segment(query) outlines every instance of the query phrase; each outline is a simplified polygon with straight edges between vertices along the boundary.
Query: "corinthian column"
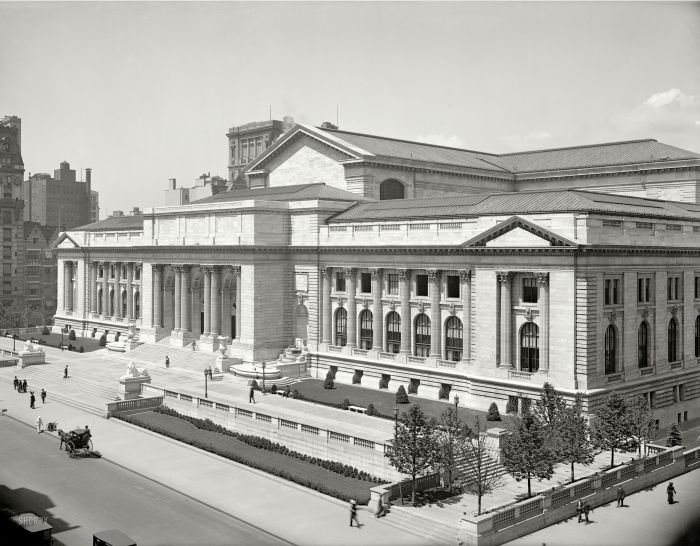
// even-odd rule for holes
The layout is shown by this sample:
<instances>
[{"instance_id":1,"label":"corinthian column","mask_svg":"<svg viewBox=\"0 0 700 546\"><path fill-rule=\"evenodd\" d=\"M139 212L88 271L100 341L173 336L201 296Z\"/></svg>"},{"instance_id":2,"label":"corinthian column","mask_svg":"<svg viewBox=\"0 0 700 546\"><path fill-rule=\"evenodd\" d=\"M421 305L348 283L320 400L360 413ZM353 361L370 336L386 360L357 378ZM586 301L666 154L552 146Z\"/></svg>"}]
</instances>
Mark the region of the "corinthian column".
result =
<instances>
[{"instance_id":1,"label":"corinthian column","mask_svg":"<svg viewBox=\"0 0 700 546\"><path fill-rule=\"evenodd\" d=\"M114 311L113 315L117 319L121 317L121 288L120 284L121 276L121 262L114 263L115 270L114 291Z\"/></svg>"},{"instance_id":2,"label":"corinthian column","mask_svg":"<svg viewBox=\"0 0 700 546\"><path fill-rule=\"evenodd\" d=\"M407 354L411 354L411 327L410 304L410 274L408 269L398 269L400 283L399 290L399 294L401 307L401 353Z\"/></svg>"},{"instance_id":3,"label":"corinthian column","mask_svg":"<svg viewBox=\"0 0 700 546\"><path fill-rule=\"evenodd\" d=\"M471 273L466 270L460 272L461 284L461 291L463 310L463 344L462 361L471 361L471 277Z\"/></svg>"},{"instance_id":4,"label":"corinthian column","mask_svg":"<svg viewBox=\"0 0 700 546\"><path fill-rule=\"evenodd\" d=\"M540 371L545 372L549 369L549 273L537 273L537 282L539 290L539 309L541 328L539 350L539 355Z\"/></svg>"},{"instance_id":5,"label":"corinthian column","mask_svg":"<svg viewBox=\"0 0 700 546\"><path fill-rule=\"evenodd\" d=\"M98 306L97 297L97 270L98 266L97 262L90 262L90 272L89 276L90 288L90 311L92 315L97 313Z\"/></svg>"},{"instance_id":6,"label":"corinthian column","mask_svg":"<svg viewBox=\"0 0 700 546\"><path fill-rule=\"evenodd\" d=\"M213 266L211 274L211 336L217 336L221 334L221 297L221 268L218 266Z\"/></svg>"},{"instance_id":7,"label":"corinthian column","mask_svg":"<svg viewBox=\"0 0 700 546\"><path fill-rule=\"evenodd\" d=\"M500 366L507 367L512 367L511 357L512 353L511 344L511 282L512 274L509 272L499 272L497 274L500 285Z\"/></svg>"},{"instance_id":8,"label":"corinthian column","mask_svg":"<svg viewBox=\"0 0 700 546\"><path fill-rule=\"evenodd\" d=\"M331 342L332 310L331 299L331 282L332 268L322 268L319 270L322 287L322 343L330 344Z\"/></svg>"},{"instance_id":9,"label":"corinthian column","mask_svg":"<svg viewBox=\"0 0 700 546\"><path fill-rule=\"evenodd\" d=\"M373 303L372 328L373 328L373 339L372 348L377 351L383 351L383 317L382 294L382 273L381 269L372 269L371 272L372 285Z\"/></svg>"},{"instance_id":10,"label":"corinthian column","mask_svg":"<svg viewBox=\"0 0 700 546\"><path fill-rule=\"evenodd\" d=\"M344 273L346 281L346 291L348 300L347 323L347 346L351 348L357 346L357 316L356 293L356 269L345 269Z\"/></svg>"},{"instance_id":11,"label":"corinthian column","mask_svg":"<svg viewBox=\"0 0 700 546\"><path fill-rule=\"evenodd\" d=\"M190 267L186 265L182 266L181 283L181 329L188 332L191 328L191 316L190 279Z\"/></svg>"},{"instance_id":12,"label":"corinthian column","mask_svg":"<svg viewBox=\"0 0 700 546\"><path fill-rule=\"evenodd\" d=\"M211 302L212 274L213 268L210 266L203 266L204 280L204 330L203 335L208 336L211 334Z\"/></svg>"},{"instance_id":13,"label":"corinthian column","mask_svg":"<svg viewBox=\"0 0 700 546\"><path fill-rule=\"evenodd\" d=\"M440 281L441 275L439 270L428 270L429 284L429 288L431 312L431 357L442 358L441 327L440 292Z\"/></svg>"},{"instance_id":14,"label":"corinthian column","mask_svg":"<svg viewBox=\"0 0 700 546\"><path fill-rule=\"evenodd\" d=\"M64 308L67 310L72 310L73 306L72 275L72 261L64 261Z\"/></svg>"},{"instance_id":15,"label":"corinthian column","mask_svg":"<svg viewBox=\"0 0 700 546\"><path fill-rule=\"evenodd\" d=\"M102 295L103 303L103 316L106 317L110 316L109 301L109 287L110 269L111 265L110 262L103 262L103 291Z\"/></svg>"},{"instance_id":16,"label":"corinthian column","mask_svg":"<svg viewBox=\"0 0 700 546\"><path fill-rule=\"evenodd\" d=\"M133 281L134 263L130 261L127 265L126 292L127 301L126 312L126 317L127 321L133 320Z\"/></svg>"},{"instance_id":17,"label":"corinthian column","mask_svg":"<svg viewBox=\"0 0 700 546\"><path fill-rule=\"evenodd\" d=\"M163 266L160 264L155 264L152 266L153 272L153 326L156 328L161 328L163 323L162 320L162 282Z\"/></svg>"},{"instance_id":18,"label":"corinthian column","mask_svg":"<svg viewBox=\"0 0 700 546\"><path fill-rule=\"evenodd\" d=\"M174 331L178 331L181 329L182 321L182 315L181 311L182 307L182 266L178 265L173 265L174 273Z\"/></svg>"}]
</instances>

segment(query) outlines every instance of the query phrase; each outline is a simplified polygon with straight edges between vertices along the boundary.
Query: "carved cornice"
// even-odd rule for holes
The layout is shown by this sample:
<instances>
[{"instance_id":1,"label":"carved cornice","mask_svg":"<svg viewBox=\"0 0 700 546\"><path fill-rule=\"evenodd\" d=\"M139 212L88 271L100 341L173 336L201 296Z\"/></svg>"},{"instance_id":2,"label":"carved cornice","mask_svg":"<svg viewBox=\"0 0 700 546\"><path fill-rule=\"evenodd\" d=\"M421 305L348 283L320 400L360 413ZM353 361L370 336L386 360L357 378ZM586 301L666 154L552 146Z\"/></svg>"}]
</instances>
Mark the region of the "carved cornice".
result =
<instances>
[{"instance_id":1,"label":"carved cornice","mask_svg":"<svg viewBox=\"0 0 700 546\"><path fill-rule=\"evenodd\" d=\"M608 317L609 320L611 324L615 324L616 322L617 317L617 313L615 309L612 309L609 314Z\"/></svg>"},{"instance_id":2,"label":"carved cornice","mask_svg":"<svg viewBox=\"0 0 700 546\"><path fill-rule=\"evenodd\" d=\"M362 301L361 299L361 304L364 309L367 309L369 306L369 301L367 297L363 297Z\"/></svg>"},{"instance_id":3,"label":"carved cornice","mask_svg":"<svg viewBox=\"0 0 700 546\"><path fill-rule=\"evenodd\" d=\"M679 309L680 308L676 305L675 305L671 307L670 311L672 316L675 317L677 316Z\"/></svg>"},{"instance_id":4,"label":"carved cornice","mask_svg":"<svg viewBox=\"0 0 700 546\"><path fill-rule=\"evenodd\" d=\"M343 307L344 305L345 300L344 300L343 296L337 296L336 298L337 304L339 307Z\"/></svg>"},{"instance_id":5,"label":"carved cornice","mask_svg":"<svg viewBox=\"0 0 700 546\"><path fill-rule=\"evenodd\" d=\"M641 311L641 315L644 320L648 319L649 315L650 315L650 311L648 307L644 307Z\"/></svg>"}]
</instances>

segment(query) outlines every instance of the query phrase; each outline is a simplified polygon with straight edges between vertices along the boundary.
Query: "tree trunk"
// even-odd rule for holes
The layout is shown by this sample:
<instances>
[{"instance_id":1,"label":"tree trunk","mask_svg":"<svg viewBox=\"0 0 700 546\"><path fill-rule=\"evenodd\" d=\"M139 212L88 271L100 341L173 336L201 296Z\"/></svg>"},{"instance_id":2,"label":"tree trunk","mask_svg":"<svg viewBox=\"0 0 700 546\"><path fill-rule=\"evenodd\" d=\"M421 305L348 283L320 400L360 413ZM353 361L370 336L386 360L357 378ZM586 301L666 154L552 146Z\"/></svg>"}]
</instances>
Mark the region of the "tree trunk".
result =
<instances>
[{"instance_id":1,"label":"tree trunk","mask_svg":"<svg viewBox=\"0 0 700 546\"><path fill-rule=\"evenodd\" d=\"M613 447L611 450L611 468L614 468L614 455L615 451Z\"/></svg>"},{"instance_id":2,"label":"tree trunk","mask_svg":"<svg viewBox=\"0 0 700 546\"><path fill-rule=\"evenodd\" d=\"M480 493L478 496L478 511L477 515L481 515L482 503L482 496Z\"/></svg>"},{"instance_id":3,"label":"tree trunk","mask_svg":"<svg viewBox=\"0 0 700 546\"><path fill-rule=\"evenodd\" d=\"M571 465L571 482L572 484L575 480L574 473L574 463L572 460Z\"/></svg>"},{"instance_id":4,"label":"tree trunk","mask_svg":"<svg viewBox=\"0 0 700 546\"><path fill-rule=\"evenodd\" d=\"M416 483L416 478L414 474L412 477L412 505L415 506L415 501Z\"/></svg>"},{"instance_id":5,"label":"tree trunk","mask_svg":"<svg viewBox=\"0 0 700 546\"><path fill-rule=\"evenodd\" d=\"M528 487L528 498L532 497L531 496L531 479L528 475L527 481Z\"/></svg>"}]
</instances>

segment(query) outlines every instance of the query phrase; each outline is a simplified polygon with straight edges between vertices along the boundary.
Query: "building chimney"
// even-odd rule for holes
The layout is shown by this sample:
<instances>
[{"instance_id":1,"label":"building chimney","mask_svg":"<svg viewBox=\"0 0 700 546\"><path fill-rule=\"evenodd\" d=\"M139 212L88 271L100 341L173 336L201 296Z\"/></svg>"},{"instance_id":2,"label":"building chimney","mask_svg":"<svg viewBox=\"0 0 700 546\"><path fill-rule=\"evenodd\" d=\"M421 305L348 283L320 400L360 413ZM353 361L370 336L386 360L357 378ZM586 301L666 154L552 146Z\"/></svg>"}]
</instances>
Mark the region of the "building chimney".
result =
<instances>
[{"instance_id":1,"label":"building chimney","mask_svg":"<svg viewBox=\"0 0 700 546\"><path fill-rule=\"evenodd\" d=\"M176 179L174 178L170 178L168 182L168 189L171 190L175 190L176 188Z\"/></svg>"},{"instance_id":2,"label":"building chimney","mask_svg":"<svg viewBox=\"0 0 700 546\"><path fill-rule=\"evenodd\" d=\"M89 198L90 198L91 194L91 168L86 168L85 171L85 175L86 191Z\"/></svg>"},{"instance_id":3,"label":"building chimney","mask_svg":"<svg viewBox=\"0 0 700 546\"><path fill-rule=\"evenodd\" d=\"M140 208L135 206L131 212L131 215L134 216L138 216L142 214L140 210Z\"/></svg>"},{"instance_id":4,"label":"building chimney","mask_svg":"<svg viewBox=\"0 0 700 546\"><path fill-rule=\"evenodd\" d=\"M124 215L123 211L119 210L114 210L112 214L112 217L123 217Z\"/></svg>"}]
</instances>

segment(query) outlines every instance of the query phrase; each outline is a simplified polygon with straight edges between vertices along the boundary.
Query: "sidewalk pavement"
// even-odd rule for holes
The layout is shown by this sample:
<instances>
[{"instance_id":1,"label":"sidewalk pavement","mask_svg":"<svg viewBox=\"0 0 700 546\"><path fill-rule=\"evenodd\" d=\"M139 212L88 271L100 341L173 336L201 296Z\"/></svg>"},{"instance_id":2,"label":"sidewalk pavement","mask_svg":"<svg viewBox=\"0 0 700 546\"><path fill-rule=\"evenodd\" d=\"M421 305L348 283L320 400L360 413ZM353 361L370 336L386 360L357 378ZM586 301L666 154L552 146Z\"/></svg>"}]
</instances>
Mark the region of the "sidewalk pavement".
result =
<instances>
[{"instance_id":1,"label":"sidewalk pavement","mask_svg":"<svg viewBox=\"0 0 700 546\"><path fill-rule=\"evenodd\" d=\"M32 434L36 419L40 414L45 424L54 420L64 430L89 425L93 433L94 448L110 461L200 501L225 513L234 516L300 545L324 545L330 542L342 545L375 545L400 544L410 546L429 543L423 538L388 524L387 518L375 519L366 509L359 512L362 529L349 527L349 510L346 503L269 475L114 419L102 419L84 410L59 403L51 394L70 389L70 378L63 384L52 384L46 405L42 406L40 399L34 410L29 408L29 394L19 394L13 390L12 381L14 375L21 376L23 371L12 368L0 368L0 409L7 410L4 414L29 425L27 433ZM65 358L55 359L53 354L47 354L48 364L58 374L62 373ZM74 374L95 363L94 359L73 361ZM29 382L39 392L43 384Z\"/></svg>"}]
</instances>

